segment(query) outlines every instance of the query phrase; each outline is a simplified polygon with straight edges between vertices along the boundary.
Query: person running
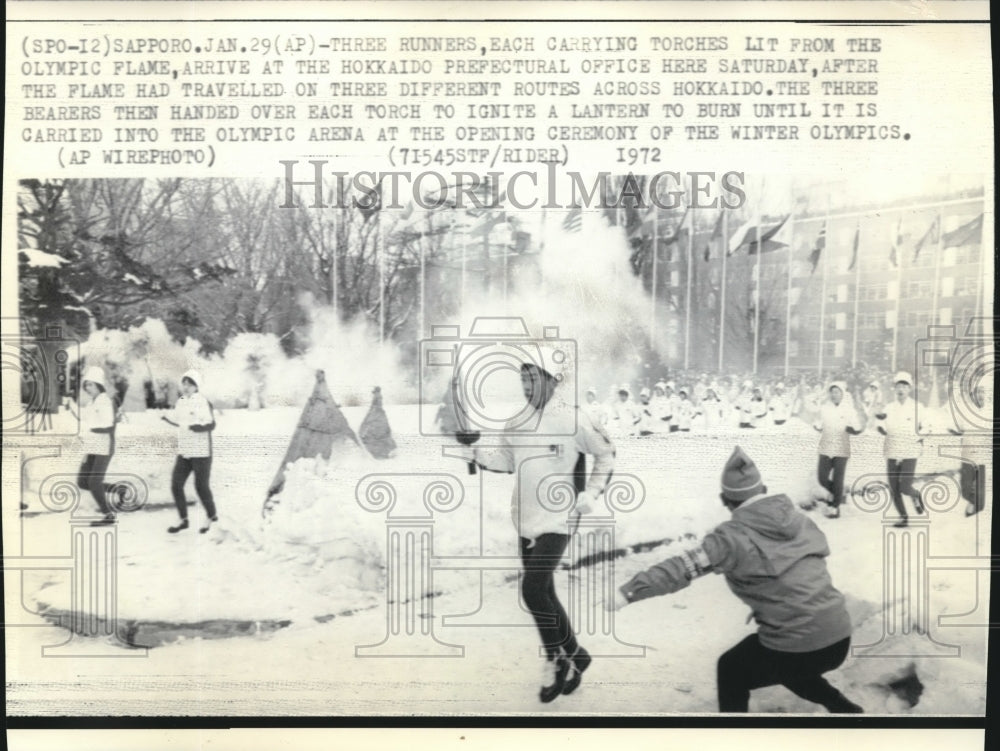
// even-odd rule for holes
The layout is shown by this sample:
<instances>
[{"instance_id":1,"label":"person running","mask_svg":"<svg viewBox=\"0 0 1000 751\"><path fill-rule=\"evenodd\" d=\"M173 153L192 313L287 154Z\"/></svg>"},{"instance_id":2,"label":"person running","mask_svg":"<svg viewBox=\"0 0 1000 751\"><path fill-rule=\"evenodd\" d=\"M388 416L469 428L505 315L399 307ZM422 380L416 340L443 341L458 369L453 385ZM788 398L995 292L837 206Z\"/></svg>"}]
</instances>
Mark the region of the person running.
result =
<instances>
[{"instance_id":1,"label":"person running","mask_svg":"<svg viewBox=\"0 0 1000 751\"><path fill-rule=\"evenodd\" d=\"M955 410L956 425L948 430L954 435L961 436L960 492L968 504L964 516L972 516L984 510L986 501L985 484L987 467L984 462L987 447L991 442L991 436L983 434L983 425L974 423L964 410ZM975 410L989 416L987 424L992 424L992 393L988 391L984 383L984 378L981 374L971 387L968 398ZM958 399L957 404L963 404L964 399Z\"/></svg>"},{"instance_id":2,"label":"person running","mask_svg":"<svg viewBox=\"0 0 1000 751\"><path fill-rule=\"evenodd\" d=\"M174 419L163 416L163 420L178 428L177 456L171 479L171 490L180 519L178 524L168 528L168 533L175 534L189 528L185 484L192 471L195 477L195 489L207 515L207 522L199 531L204 534L209 531L211 523L218 521L214 499L209 483L212 460L212 432L216 427L212 405L200 392L201 376L196 370L189 370L181 378L181 396L174 407Z\"/></svg>"},{"instance_id":3,"label":"person running","mask_svg":"<svg viewBox=\"0 0 1000 751\"><path fill-rule=\"evenodd\" d=\"M828 388L828 400L821 405L819 419L813 427L821 433L818 451L819 455L817 471L818 482L829 494L828 504L825 514L828 518L836 518L840 516L840 507L843 502L845 472L850 452L850 436L859 435L862 429L861 424L844 381L833 381Z\"/></svg>"},{"instance_id":4,"label":"person running","mask_svg":"<svg viewBox=\"0 0 1000 751\"><path fill-rule=\"evenodd\" d=\"M894 390L896 398L885 405L884 411L876 414L878 432L885 436L884 445L888 482L893 503L901 518L893 526L906 527L908 523L908 516L902 497L903 493L910 496L917 514L924 514L924 507L920 494L913 484L917 461L922 451L923 438L918 437L922 427L916 417L916 404L910 397L912 390L912 375L901 370L894 376Z\"/></svg>"},{"instance_id":5,"label":"person running","mask_svg":"<svg viewBox=\"0 0 1000 751\"><path fill-rule=\"evenodd\" d=\"M710 572L723 575L731 591L750 608L758 630L721 655L717 664L718 703L720 712L747 713L751 690L778 684L834 713L863 713L862 708L848 699L822 676L843 663L849 651L852 627L843 596L834 586L825 561L830 552L825 535L811 519L796 510L785 494L769 495L754 461L737 445L723 468L720 498L733 517L719 525L695 548L668 559L635 576L615 591L614 600L604 602L607 609L619 609L630 603L683 590L693 580Z\"/></svg>"},{"instance_id":6,"label":"person running","mask_svg":"<svg viewBox=\"0 0 1000 751\"><path fill-rule=\"evenodd\" d=\"M559 390L567 363L547 351L543 363L525 362L521 367L521 382L525 398L539 420L532 431L523 431L523 415L519 415L500 436L499 446L495 448L474 447L474 460L483 470L517 474L512 499L512 518L519 537L522 562L521 595L537 626L545 654L540 700L546 703L577 688L592 658L577 641L572 626L556 592L553 576L570 538L567 510L556 511L546 506L545 501L567 477L572 477L577 494L575 513L587 513L609 482L614 466L615 448L610 438L589 418L588 413L565 400L573 396ZM479 440L479 432L470 431L456 434L459 443L472 446ZM593 467L588 478L585 467L587 454L593 457Z\"/></svg>"},{"instance_id":7,"label":"person running","mask_svg":"<svg viewBox=\"0 0 1000 751\"><path fill-rule=\"evenodd\" d=\"M89 399L80 401L80 435L85 456L79 470L77 481L80 488L90 491L102 515L101 519L90 523L94 526L113 524L116 520L116 515L107 499L107 494L115 490L112 486L105 484L105 475L115 450L115 435L116 413L115 407L107 392L104 371L101 367L91 366L84 372L82 389Z\"/></svg>"}]
</instances>

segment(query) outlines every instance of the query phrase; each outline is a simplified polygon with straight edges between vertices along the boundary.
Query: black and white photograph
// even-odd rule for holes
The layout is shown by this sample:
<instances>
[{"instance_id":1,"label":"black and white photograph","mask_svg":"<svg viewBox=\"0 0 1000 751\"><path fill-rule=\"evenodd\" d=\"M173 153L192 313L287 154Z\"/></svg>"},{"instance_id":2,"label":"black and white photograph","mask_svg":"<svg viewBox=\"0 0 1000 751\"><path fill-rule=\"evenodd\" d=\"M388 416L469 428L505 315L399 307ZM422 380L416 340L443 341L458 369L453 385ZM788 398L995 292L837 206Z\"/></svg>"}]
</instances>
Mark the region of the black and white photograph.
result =
<instances>
[{"instance_id":1,"label":"black and white photograph","mask_svg":"<svg viewBox=\"0 0 1000 751\"><path fill-rule=\"evenodd\" d=\"M985 721L990 659L995 347L994 186L988 28L981 24L874 26L831 24L673 22L648 3L649 23L491 22L381 21L193 20L9 22L3 264L3 525L7 717L24 718L636 718L946 718ZM918 49L951 55L944 71Z\"/></svg>"}]
</instances>

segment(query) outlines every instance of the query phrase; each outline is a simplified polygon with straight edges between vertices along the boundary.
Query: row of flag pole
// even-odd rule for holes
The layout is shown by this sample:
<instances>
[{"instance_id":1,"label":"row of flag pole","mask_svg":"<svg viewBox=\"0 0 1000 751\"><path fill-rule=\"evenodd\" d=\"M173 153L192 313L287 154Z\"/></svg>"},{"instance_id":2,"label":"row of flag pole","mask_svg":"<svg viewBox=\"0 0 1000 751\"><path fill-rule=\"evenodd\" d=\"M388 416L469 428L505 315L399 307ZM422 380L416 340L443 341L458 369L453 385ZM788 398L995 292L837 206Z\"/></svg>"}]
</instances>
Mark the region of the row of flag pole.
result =
<instances>
[{"instance_id":1,"label":"row of flag pole","mask_svg":"<svg viewBox=\"0 0 1000 751\"><path fill-rule=\"evenodd\" d=\"M780 232L787 227L790 232L800 222L789 213L775 220L763 220L759 215L743 223L731 235L727 230L729 211L719 210L701 254L702 262L709 263L715 254L720 254L722 265L719 301L719 369L724 365L726 274L726 259L743 252L756 257L751 298L754 310L753 366L756 373L758 364L760 318L760 254L786 249L788 255L787 274L785 374L789 369L792 296L793 244L790 238L783 242ZM885 211L899 212L899 219L892 227L887 245L889 264L897 273L896 310L893 329L892 368L895 364L899 327L899 303L904 293L901 287L902 249L908 234L904 234L903 219L905 212L936 207L935 217L913 245L912 264L916 264L922 252L929 247L936 247L934 290L931 319L937 321L938 293L941 255L945 249L981 241L984 215L980 213L949 232L942 232L944 205L968 204L981 199L959 199L917 206L894 207ZM690 367L691 286L694 257L694 212L688 208L666 237L660 238L659 208L652 206L631 234L636 235L651 226L652 233L650 343L654 344L658 285L657 262L660 247L673 245L686 235L687 261L685 307L684 365ZM847 272L854 272L854 307L851 361L853 366L857 362L858 324L859 319L862 219L873 212L850 212L832 218L828 209L810 249L808 259L811 276L821 269L821 307L817 369L823 371L826 288L829 261L825 252L827 245L827 229L831 219L856 218ZM581 231L582 208L574 206L564 219L563 228L571 232ZM817 218L811 217L803 221L816 222ZM725 240L723 248L719 248L720 240Z\"/></svg>"}]
</instances>

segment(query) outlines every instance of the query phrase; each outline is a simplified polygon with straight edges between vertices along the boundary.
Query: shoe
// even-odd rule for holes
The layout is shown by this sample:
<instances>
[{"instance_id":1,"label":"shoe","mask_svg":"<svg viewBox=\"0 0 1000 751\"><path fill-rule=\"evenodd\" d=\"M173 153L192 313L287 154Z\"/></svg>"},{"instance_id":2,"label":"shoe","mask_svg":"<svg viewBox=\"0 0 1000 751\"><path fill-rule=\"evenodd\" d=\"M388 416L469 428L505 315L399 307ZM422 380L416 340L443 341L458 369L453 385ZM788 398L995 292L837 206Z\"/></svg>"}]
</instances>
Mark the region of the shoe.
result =
<instances>
[{"instance_id":1,"label":"shoe","mask_svg":"<svg viewBox=\"0 0 1000 751\"><path fill-rule=\"evenodd\" d=\"M568 659L561 652L556 656L546 660L543 669L542 687L539 693L539 699L544 703L550 703L563 692L566 677L570 667Z\"/></svg>"},{"instance_id":2,"label":"shoe","mask_svg":"<svg viewBox=\"0 0 1000 751\"><path fill-rule=\"evenodd\" d=\"M925 508L921 498L919 494L913 496L913 501L915 510L917 514L925 514Z\"/></svg>"},{"instance_id":3,"label":"shoe","mask_svg":"<svg viewBox=\"0 0 1000 751\"><path fill-rule=\"evenodd\" d=\"M210 529L211 523L219 521L217 516L211 516L204 526L199 529L199 533L203 534L207 533Z\"/></svg>"},{"instance_id":4,"label":"shoe","mask_svg":"<svg viewBox=\"0 0 1000 751\"><path fill-rule=\"evenodd\" d=\"M178 525L169 527L168 529L168 533L175 534L181 531L188 529L189 525L188 520L184 519Z\"/></svg>"},{"instance_id":5,"label":"shoe","mask_svg":"<svg viewBox=\"0 0 1000 751\"><path fill-rule=\"evenodd\" d=\"M116 517L112 514L107 514L101 519L90 522L90 526L95 527L113 525L116 521Z\"/></svg>"},{"instance_id":6,"label":"shoe","mask_svg":"<svg viewBox=\"0 0 1000 751\"><path fill-rule=\"evenodd\" d=\"M975 515L979 513L982 509L976 505L971 503L966 506L965 512L965 516L970 517Z\"/></svg>"},{"instance_id":7,"label":"shoe","mask_svg":"<svg viewBox=\"0 0 1000 751\"><path fill-rule=\"evenodd\" d=\"M582 646L578 646L573 655L568 658L569 662L569 671L564 683L562 693L567 695L573 693L580 684L582 680L582 675L591 664L592 658L589 654Z\"/></svg>"},{"instance_id":8,"label":"shoe","mask_svg":"<svg viewBox=\"0 0 1000 751\"><path fill-rule=\"evenodd\" d=\"M908 520L904 518L894 523L893 526L899 528L903 528L908 526Z\"/></svg>"},{"instance_id":9,"label":"shoe","mask_svg":"<svg viewBox=\"0 0 1000 751\"><path fill-rule=\"evenodd\" d=\"M839 506L834 506L832 505L827 507L824 511L824 517L834 519L840 517L840 511Z\"/></svg>"},{"instance_id":10,"label":"shoe","mask_svg":"<svg viewBox=\"0 0 1000 751\"><path fill-rule=\"evenodd\" d=\"M799 502L799 507L804 510L812 510L816 508L817 504L816 499L811 499Z\"/></svg>"}]
</instances>

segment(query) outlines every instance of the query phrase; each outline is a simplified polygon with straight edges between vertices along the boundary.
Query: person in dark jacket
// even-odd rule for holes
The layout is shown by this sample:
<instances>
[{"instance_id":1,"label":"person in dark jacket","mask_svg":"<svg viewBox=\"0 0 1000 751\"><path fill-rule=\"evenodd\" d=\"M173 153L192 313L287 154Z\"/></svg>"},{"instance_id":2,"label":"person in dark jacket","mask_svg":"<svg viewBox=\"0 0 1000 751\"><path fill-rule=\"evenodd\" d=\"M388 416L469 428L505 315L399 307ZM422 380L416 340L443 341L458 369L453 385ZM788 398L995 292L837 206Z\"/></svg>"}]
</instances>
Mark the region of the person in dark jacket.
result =
<instances>
[{"instance_id":1,"label":"person in dark jacket","mask_svg":"<svg viewBox=\"0 0 1000 751\"><path fill-rule=\"evenodd\" d=\"M716 527L697 547L655 565L620 587L606 607L618 609L626 604L684 589L696 578L711 572L723 574L732 592L750 607L759 629L721 656L717 665L719 711L747 713L751 689L781 684L802 698L820 704L833 713L859 713L863 710L845 697L822 676L842 664L848 652L852 628L842 595L833 585L824 560L830 553L824 533L783 494L769 495L753 460L737 445L725 466L721 478L723 504L732 511L732 518Z\"/></svg>"}]
</instances>

